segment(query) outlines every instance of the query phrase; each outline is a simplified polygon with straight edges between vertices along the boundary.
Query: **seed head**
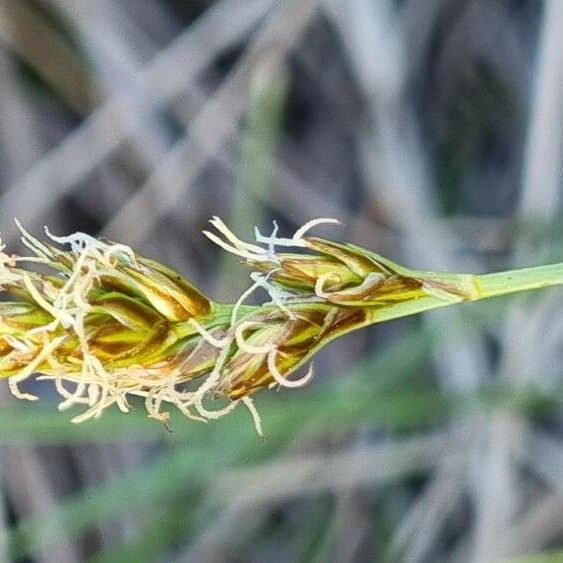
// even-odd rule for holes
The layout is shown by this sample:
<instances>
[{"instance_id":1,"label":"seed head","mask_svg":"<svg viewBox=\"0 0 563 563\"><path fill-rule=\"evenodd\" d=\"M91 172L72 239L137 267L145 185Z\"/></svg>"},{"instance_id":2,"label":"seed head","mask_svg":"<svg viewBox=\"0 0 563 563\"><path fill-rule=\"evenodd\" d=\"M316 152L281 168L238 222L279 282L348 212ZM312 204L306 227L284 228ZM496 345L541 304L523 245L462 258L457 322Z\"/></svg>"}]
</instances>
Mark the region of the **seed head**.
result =
<instances>
[{"instance_id":1,"label":"seed head","mask_svg":"<svg viewBox=\"0 0 563 563\"><path fill-rule=\"evenodd\" d=\"M40 242L19 225L23 242L31 251L30 257L8 256L0 241L0 287L8 298L0 304L0 376L8 377L11 392L21 399L36 400L34 396L19 391L18 384L37 371L42 379L52 380L62 399L60 410L80 403L86 410L72 420L79 422L98 415L113 404L126 413L130 408L130 396L143 397L149 416L165 421L168 416L167 405L173 404L189 417L203 421L220 417L242 403L250 409L259 432L260 422L250 396L261 388L279 386L295 388L307 384L314 373L311 364L300 377L288 377L307 363L318 349L340 335L376 321L382 310L423 299L441 303L475 298L477 290L473 276L443 275L409 270L360 247L307 236L308 230L322 223L338 223L333 219L313 219L289 238L277 237L277 224L270 236L264 236L256 229L254 243L243 242L235 236L217 216L210 221L216 232L203 231L210 239L224 249L238 256L250 269L251 284L234 305L213 302L171 268L139 255L125 245L99 240L83 233L62 237L54 236L46 229L48 244ZM246 299L259 288L266 291L270 300L260 306L245 305Z\"/></svg>"}]
</instances>

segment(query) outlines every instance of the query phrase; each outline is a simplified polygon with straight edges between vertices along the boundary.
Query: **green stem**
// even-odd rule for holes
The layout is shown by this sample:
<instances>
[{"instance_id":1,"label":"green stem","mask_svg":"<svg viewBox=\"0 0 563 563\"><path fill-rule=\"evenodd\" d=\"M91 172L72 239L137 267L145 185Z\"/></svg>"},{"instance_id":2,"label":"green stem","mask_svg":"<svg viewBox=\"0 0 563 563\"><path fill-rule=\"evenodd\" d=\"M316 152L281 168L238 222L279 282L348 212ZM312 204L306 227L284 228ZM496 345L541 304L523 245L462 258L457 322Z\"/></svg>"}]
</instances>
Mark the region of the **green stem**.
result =
<instances>
[{"instance_id":1,"label":"green stem","mask_svg":"<svg viewBox=\"0 0 563 563\"><path fill-rule=\"evenodd\" d=\"M478 299L486 298L534 289L542 288L560 284L563 284L563 263L515 270L477 276L479 286L479 290L481 294Z\"/></svg>"},{"instance_id":2,"label":"green stem","mask_svg":"<svg viewBox=\"0 0 563 563\"><path fill-rule=\"evenodd\" d=\"M448 284L458 284L462 286L470 282L477 286L477 292L469 300L474 301L519 292L563 284L563 263L481 275L445 274L431 273L432 280L441 280ZM359 327L394 319L456 304L455 300L449 301L430 294L416 299L408 300L384 307L375 307L368 310L368 315L363 323Z\"/></svg>"}]
</instances>

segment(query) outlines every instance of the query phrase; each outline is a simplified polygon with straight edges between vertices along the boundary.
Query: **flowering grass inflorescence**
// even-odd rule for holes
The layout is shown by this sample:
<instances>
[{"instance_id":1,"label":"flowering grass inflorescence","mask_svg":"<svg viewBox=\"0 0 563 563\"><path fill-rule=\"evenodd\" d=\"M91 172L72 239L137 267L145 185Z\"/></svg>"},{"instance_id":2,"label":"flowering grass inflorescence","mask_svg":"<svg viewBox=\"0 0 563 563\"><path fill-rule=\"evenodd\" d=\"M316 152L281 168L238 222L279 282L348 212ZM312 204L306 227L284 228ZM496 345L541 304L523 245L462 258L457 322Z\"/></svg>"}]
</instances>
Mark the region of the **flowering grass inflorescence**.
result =
<instances>
[{"instance_id":1,"label":"flowering grass inflorescence","mask_svg":"<svg viewBox=\"0 0 563 563\"><path fill-rule=\"evenodd\" d=\"M78 422L97 416L114 403L123 412L130 410L130 396L143 397L149 416L165 422L169 416L166 405L173 404L187 416L202 421L218 418L242 403L249 408L260 433L260 421L250 396L262 387L302 387L314 375L311 364L299 378L290 374L303 367L320 348L340 335L377 322L466 301L563 282L562 264L489 275L447 274L411 270L360 247L308 236L310 229L322 223L338 223L332 219L316 219L299 228L291 238L278 237L276 223L272 235L264 236L256 228L254 244L239 240L217 216L211 220L214 232L204 231L207 237L224 249L238 256L251 270L252 284L234 304L214 303L175 271L137 254L125 245L102 241L80 232L67 237L56 237L46 229L49 244L42 243L20 226L23 243L33 252L29 257L9 256L0 243L0 287L8 298L0 303L0 376L8 377L11 392L21 399L37 399L19 389L18 384L35 373L52 381L61 397L60 410L80 403L86 410L72 420ZM245 305L246 299L259 288L266 291L270 299L262 305Z\"/></svg>"}]
</instances>

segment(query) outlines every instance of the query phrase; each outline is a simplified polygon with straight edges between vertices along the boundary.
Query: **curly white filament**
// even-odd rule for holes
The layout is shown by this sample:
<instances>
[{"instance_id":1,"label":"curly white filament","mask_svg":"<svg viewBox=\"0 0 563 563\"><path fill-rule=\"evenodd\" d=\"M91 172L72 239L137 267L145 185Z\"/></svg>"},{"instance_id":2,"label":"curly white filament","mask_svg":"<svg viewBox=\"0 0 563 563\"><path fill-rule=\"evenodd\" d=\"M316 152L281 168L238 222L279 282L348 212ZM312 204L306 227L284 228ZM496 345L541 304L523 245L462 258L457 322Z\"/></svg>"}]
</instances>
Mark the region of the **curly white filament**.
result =
<instances>
[{"instance_id":1,"label":"curly white filament","mask_svg":"<svg viewBox=\"0 0 563 563\"><path fill-rule=\"evenodd\" d=\"M275 344L270 342L266 344L257 346L249 344L245 341L244 334L248 329L265 326L263 322L248 321L244 321L237 326L235 330L235 339L237 344L240 349L250 354L268 354L275 346Z\"/></svg>"},{"instance_id":2,"label":"curly white filament","mask_svg":"<svg viewBox=\"0 0 563 563\"><path fill-rule=\"evenodd\" d=\"M313 228L318 225L325 224L336 224L340 225L342 223L338 220L333 218L319 218L308 221L303 226L296 230L292 238L297 241L303 238L306 233Z\"/></svg>"},{"instance_id":3,"label":"curly white filament","mask_svg":"<svg viewBox=\"0 0 563 563\"><path fill-rule=\"evenodd\" d=\"M307 384L312 378L314 373L313 364L311 363L307 372L304 376L296 380L288 380L278 369L276 363L276 357L278 352L277 348L273 348L268 354L267 359L267 365L270 373L275 380L280 386L290 388L298 388Z\"/></svg>"},{"instance_id":4,"label":"curly white filament","mask_svg":"<svg viewBox=\"0 0 563 563\"><path fill-rule=\"evenodd\" d=\"M331 279L338 278L338 281L340 281L340 277L335 274L331 272L329 272L320 275L315 282L315 286L314 290L317 297L322 298L329 298L332 293L324 291L324 287L327 282Z\"/></svg>"}]
</instances>

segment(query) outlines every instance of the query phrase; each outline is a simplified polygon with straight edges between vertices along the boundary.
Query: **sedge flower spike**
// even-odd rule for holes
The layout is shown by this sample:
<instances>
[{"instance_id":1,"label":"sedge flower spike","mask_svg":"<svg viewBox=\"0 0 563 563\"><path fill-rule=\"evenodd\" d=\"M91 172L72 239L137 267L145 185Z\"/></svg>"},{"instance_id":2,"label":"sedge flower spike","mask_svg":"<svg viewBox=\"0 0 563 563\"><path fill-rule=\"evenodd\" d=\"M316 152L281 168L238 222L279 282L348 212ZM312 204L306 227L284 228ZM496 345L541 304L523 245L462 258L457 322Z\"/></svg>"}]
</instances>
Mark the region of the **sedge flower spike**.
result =
<instances>
[{"instance_id":1,"label":"sedge flower spike","mask_svg":"<svg viewBox=\"0 0 563 563\"><path fill-rule=\"evenodd\" d=\"M312 357L319 349L337 337L367 325L467 301L563 283L563 264L482 275L428 272L408 269L361 247L310 236L310 230L318 225L338 223L335 219L314 219L287 238L279 237L277 223L269 236L256 229L253 244L241 240L216 216L210 222L214 230L203 233L223 249L237 256L249 267L252 283L234 304L213 302L174 270L138 254L124 245L99 240L83 233L60 237L46 231L47 243L39 241L18 224L24 244L32 253L28 256L7 255L0 240L0 288L6 296L0 303L0 376L8 378L9 388L17 398L32 400L38 398L22 391L18 384L38 372L41 379L51 380L61 397L60 410L83 404L83 411L72 420L78 422L97 417L112 404L127 413L131 397L143 397L148 416L166 422L172 404L186 416L203 421L219 418L240 404L247 406L260 433L260 420L251 398L261 388L281 387L296 388L307 384L313 376ZM267 293L269 299L259 306L244 303L255 290Z\"/></svg>"}]
</instances>

